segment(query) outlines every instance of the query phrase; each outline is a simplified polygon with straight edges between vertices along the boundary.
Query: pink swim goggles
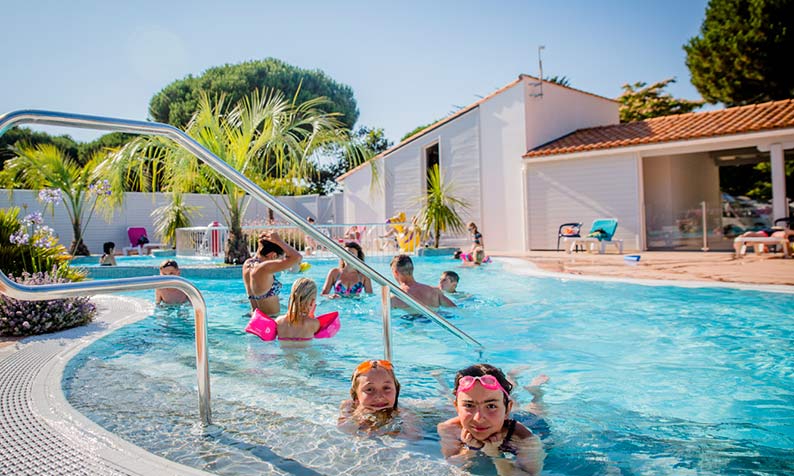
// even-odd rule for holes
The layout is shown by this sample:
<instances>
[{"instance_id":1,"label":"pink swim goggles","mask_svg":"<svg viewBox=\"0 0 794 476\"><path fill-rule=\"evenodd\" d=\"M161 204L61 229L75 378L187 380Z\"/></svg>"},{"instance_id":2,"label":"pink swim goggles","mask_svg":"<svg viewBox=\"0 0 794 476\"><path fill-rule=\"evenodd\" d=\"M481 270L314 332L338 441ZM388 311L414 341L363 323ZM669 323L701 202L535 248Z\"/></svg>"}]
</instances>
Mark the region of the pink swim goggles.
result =
<instances>
[{"instance_id":1,"label":"pink swim goggles","mask_svg":"<svg viewBox=\"0 0 794 476\"><path fill-rule=\"evenodd\" d=\"M509 398L510 396L508 392L502 387L497 378L491 375L484 375L482 376L462 376L458 382L458 387L456 394L459 392L466 392L472 389L475 383L478 382L486 389L491 390L500 390Z\"/></svg>"}]
</instances>

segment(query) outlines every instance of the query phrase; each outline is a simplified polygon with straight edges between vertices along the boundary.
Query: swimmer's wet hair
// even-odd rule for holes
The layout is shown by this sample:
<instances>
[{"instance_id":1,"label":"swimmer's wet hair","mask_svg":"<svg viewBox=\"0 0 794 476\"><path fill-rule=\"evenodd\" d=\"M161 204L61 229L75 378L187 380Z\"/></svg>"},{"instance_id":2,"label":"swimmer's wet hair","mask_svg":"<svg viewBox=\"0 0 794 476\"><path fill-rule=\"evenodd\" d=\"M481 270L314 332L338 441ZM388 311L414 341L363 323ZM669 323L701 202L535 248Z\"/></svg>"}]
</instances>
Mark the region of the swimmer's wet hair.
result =
<instances>
[{"instance_id":1,"label":"swimmer's wet hair","mask_svg":"<svg viewBox=\"0 0 794 476\"><path fill-rule=\"evenodd\" d=\"M258 248L257 252L260 256L265 257L268 253L274 252L278 255L283 255L284 253L283 249L278 245L268 240L261 235L258 240Z\"/></svg>"},{"instance_id":2,"label":"swimmer's wet hair","mask_svg":"<svg viewBox=\"0 0 794 476\"><path fill-rule=\"evenodd\" d=\"M453 394L457 397L457 393L459 386L460 379L465 376L480 377L486 375L491 375L497 379L497 380L507 393L510 394L513 388L513 384L509 381L503 372L499 369L489 364L482 363L470 366L457 372L455 379ZM508 395L504 395L504 402L507 407L509 400Z\"/></svg>"},{"instance_id":3,"label":"swimmer's wet hair","mask_svg":"<svg viewBox=\"0 0 794 476\"><path fill-rule=\"evenodd\" d=\"M453 271L444 271L442 274L442 278L447 277L456 283L459 283L460 278L459 277L458 273L457 273Z\"/></svg>"},{"instance_id":4,"label":"swimmer's wet hair","mask_svg":"<svg viewBox=\"0 0 794 476\"><path fill-rule=\"evenodd\" d=\"M316 301L317 291L317 287L315 282L308 278L299 278L294 283L291 290L286 318L290 324L294 324L298 322L302 314L306 314L309 310L309 304L314 298Z\"/></svg>"},{"instance_id":5,"label":"swimmer's wet hair","mask_svg":"<svg viewBox=\"0 0 794 476\"><path fill-rule=\"evenodd\" d=\"M404 275L411 276L413 275L414 268L413 263L410 257L406 254L402 254L394 257L391 262L391 266L399 273Z\"/></svg>"},{"instance_id":6,"label":"swimmer's wet hair","mask_svg":"<svg viewBox=\"0 0 794 476\"><path fill-rule=\"evenodd\" d=\"M395 375L393 369L380 365L379 361L375 360L371 360L372 364L371 368L365 372L360 373L356 370L353 374L351 381L350 395L354 405L354 408L358 406L357 390L358 382L358 377L367 373L373 369L378 368L382 368L388 372L392 378L395 384L395 400L393 409L397 410L400 391L400 384Z\"/></svg>"}]
</instances>

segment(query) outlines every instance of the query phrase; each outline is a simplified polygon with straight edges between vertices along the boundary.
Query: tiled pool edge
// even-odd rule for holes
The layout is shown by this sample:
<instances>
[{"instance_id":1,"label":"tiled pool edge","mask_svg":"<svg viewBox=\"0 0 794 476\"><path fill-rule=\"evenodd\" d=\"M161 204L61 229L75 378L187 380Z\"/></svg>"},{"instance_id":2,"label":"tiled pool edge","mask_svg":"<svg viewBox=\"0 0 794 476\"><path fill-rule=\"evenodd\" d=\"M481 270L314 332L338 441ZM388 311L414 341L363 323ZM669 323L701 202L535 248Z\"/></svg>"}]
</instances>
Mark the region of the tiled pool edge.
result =
<instances>
[{"instance_id":1,"label":"tiled pool edge","mask_svg":"<svg viewBox=\"0 0 794 476\"><path fill-rule=\"evenodd\" d=\"M208 473L164 459L126 441L105 430L74 409L66 400L61 383L64 370L68 362L83 348L99 338L121 327L146 317L152 313L152 304L143 300L116 296L97 296L92 299L97 303L99 311L96 321L89 325L49 335L26 338L0 351L0 401L4 410L0 414L0 474L59 474L63 473L147 475L152 474L208 475Z\"/></svg>"}]
</instances>

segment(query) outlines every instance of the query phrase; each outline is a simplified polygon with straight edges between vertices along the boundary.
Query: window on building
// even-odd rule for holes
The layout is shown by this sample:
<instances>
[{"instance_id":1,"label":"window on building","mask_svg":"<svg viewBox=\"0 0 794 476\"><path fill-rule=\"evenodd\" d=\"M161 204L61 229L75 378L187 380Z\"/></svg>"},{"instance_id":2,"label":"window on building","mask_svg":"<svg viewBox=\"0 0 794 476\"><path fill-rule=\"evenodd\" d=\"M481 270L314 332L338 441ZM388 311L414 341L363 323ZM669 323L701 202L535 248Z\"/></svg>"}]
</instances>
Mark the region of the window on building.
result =
<instances>
[{"instance_id":1,"label":"window on building","mask_svg":"<svg viewBox=\"0 0 794 476\"><path fill-rule=\"evenodd\" d=\"M440 144L436 143L431 146L425 149L426 176L426 181L430 171L434 168L432 167L439 165L439 145ZM426 191L430 190L429 184L430 183L426 183Z\"/></svg>"}]
</instances>

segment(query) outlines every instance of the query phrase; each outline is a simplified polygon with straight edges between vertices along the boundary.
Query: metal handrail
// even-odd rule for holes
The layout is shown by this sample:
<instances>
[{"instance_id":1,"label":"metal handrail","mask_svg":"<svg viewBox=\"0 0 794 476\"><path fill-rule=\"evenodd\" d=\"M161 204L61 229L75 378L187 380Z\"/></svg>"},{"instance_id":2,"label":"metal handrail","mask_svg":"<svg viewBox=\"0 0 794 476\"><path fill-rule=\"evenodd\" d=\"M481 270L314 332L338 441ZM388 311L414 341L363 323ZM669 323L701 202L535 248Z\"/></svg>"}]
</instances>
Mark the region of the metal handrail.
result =
<instances>
[{"instance_id":1,"label":"metal handrail","mask_svg":"<svg viewBox=\"0 0 794 476\"><path fill-rule=\"evenodd\" d=\"M196 362L198 381L199 412L202 423L206 426L211 425L210 386L207 347L207 323L206 304L199 290L191 283L184 278L173 276L156 276L114 279L110 280L87 281L33 286L20 284L10 280L4 273L0 272L0 293L15 299L36 301L81 296L92 293L111 293L123 291L142 290L168 287L179 289L186 294L194 309L195 329Z\"/></svg>"},{"instance_id":2,"label":"metal handrail","mask_svg":"<svg viewBox=\"0 0 794 476\"><path fill-rule=\"evenodd\" d=\"M418 302L389 280L362 261L348 253L340 244L321 233L300 216L282 204L241 173L216 156L182 131L168 124L38 110L18 110L0 116L0 137L10 127L20 124L29 124L65 126L141 134L147 134L168 137L203 161L222 176L226 178L267 206L279 212L310 236L363 274L379 284L388 288L399 298L462 340L481 349L482 345L477 341L426 306ZM391 359L391 348L390 335L384 324L384 358ZM384 308L384 322L389 318L386 314L389 310Z\"/></svg>"}]
</instances>

